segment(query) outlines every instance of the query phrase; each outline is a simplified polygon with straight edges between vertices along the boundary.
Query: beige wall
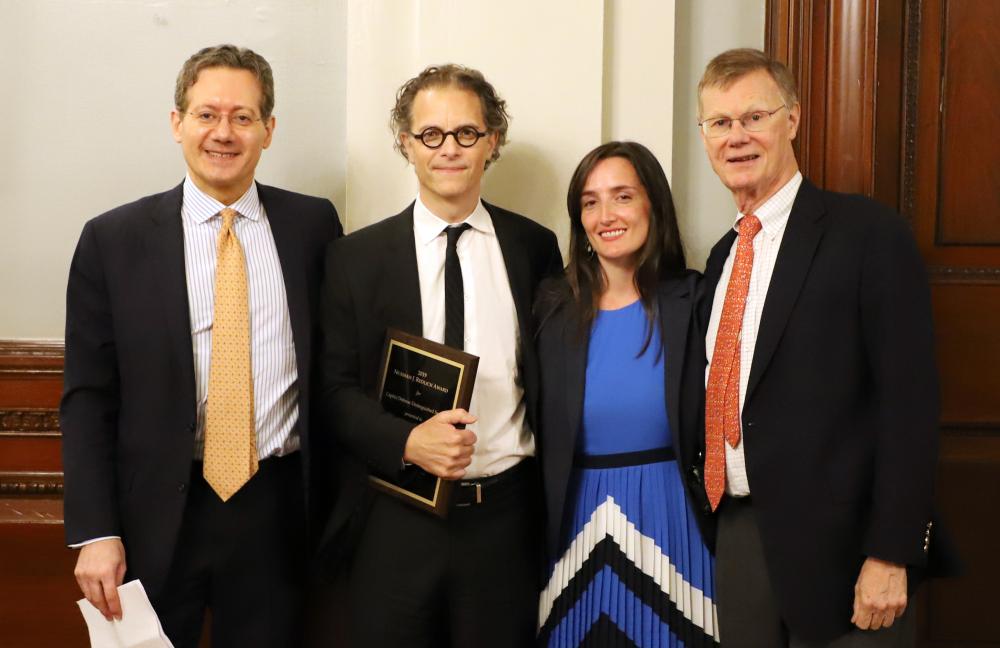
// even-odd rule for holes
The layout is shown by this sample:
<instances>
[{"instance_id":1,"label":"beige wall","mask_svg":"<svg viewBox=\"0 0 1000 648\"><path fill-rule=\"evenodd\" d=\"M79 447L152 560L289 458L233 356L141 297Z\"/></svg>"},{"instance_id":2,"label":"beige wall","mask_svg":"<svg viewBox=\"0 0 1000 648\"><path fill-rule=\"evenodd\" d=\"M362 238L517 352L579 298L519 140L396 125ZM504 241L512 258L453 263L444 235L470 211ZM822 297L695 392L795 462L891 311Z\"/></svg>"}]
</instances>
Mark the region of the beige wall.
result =
<instances>
[{"instance_id":1,"label":"beige wall","mask_svg":"<svg viewBox=\"0 0 1000 648\"><path fill-rule=\"evenodd\" d=\"M693 264L698 264L731 215L732 206L718 207L719 187L699 147L692 146L690 91L709 55L733 45L763 43L763 0L556 0L237 0L218 2L114 0L2 0L0 10L0 86L5 89L0 132L5 150L0 159L0 338L62 338L65 282L70 258L83 223L94 215L143 195L172 187L184 177L183 159L168 130L174 78L184 59L203 45L230 41L253 48L268 58L275 70L277 131L257 173L260 181L333 199L350 231L400 210L416 193L411 169L392 150L387 120L396 87L426 64L452 60L481 68L508 100L513 118L510 141L500 162L487 172L484 197L532 216L556 230L565 248L565 189L574 166L586 151L607 139L632 138L648 144L671 174Z\"/></svg>"},{"instance_id":2,"label":"beige wall","mask_svg":"<svg viewBox=\"0 0 1000 648\"><path fill-rule=\"evenodd\" d=\"M168 189L183 179L185 168L179 147L172 138L169 126L174 80L185 58L204 45L228 42L249 46L264 55L273 66L276 80L276 135L257 172L260 181L332 198L340 206L344 200L344 49L346 4L341 0L231 0L227 2L104 0L1 0L0 5L0 86L3 90L0 171L0 338L62 338L65 288L70 258L85 220L139 196Z\"/></svg>"},{"instance_id":3,"label":"beige wall","mask_svg":"<svg viewBox=\"0 0 1000 648\"><path fill-rule=\"evenodd\" d=\"M706 64L717 54L729 48L740 47L764 48L764 0L694 0L677 2L676 23L673 172L672 187L689 266L702 269L711 247L733 223L736 215L736 208L729 192L722 185L707 160L697 126L698 117L696 87Z\"/></svg>"},{"instance_id":4,"label":"beige wall","mask_svg":"<svg viewBox=\"0 0 1000 648\"><path fill-rule=\"evenodd\" d=\"M347 174L347 226L350 231L392 215L413 200L417 188L411 167L394 151L387 121L397 87L424 67L436 63L457 62L480 69L506 100L512 117L509 140L500 160L487 171L484 182L485 199L530 216L556 231L565 250L568 225L565 210L565 191L575 166L587 151L609 139L628 137L642 140L657 152L669 170L672 130L674 0L506 0L500 13L495 2L439 1L403 3L379 0L351 2L348 18ZM648 38L636 39L638 33L650 34Z\"/></svg>"}]
</instances>

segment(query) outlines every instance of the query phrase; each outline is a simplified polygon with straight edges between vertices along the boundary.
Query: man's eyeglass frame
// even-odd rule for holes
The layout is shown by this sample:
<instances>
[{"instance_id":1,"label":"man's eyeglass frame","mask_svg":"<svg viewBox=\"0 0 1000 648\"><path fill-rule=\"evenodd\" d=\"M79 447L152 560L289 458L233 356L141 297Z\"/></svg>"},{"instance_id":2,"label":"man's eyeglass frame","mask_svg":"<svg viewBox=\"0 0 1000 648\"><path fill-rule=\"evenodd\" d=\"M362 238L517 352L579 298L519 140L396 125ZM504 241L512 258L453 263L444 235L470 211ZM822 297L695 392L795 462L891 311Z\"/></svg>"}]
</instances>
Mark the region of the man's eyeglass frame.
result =
<instances>
[{"instance_id":1,"label":"man's eyeglass frame","mask_svg":"<svg viewBox=\"0 0 1000 648\"><path fill-rule=\"evenodd\" d=\"M744 130L750 132L760 132L765 128L774 114L783 108L787 108L787 105L783 104L772 110L758 110L745 113L737 118L733 118L722 116L713 117L697 123L706 137L713 138L721 137L729 134L732 129L733 122L739 121ZM713 133L709 130L714 122L717 122L724 119L728 124L721 132ZM766 115L767 119L753 121L751 118L756 115Z\"/></svg>"},{"instance_id":2,"label":"man's eyeglass frame","mask_svg":"<svg viewBox=\"0 0 1000 648\"><path fill-rule=\"evenodd\" d=\"M481 132L473 126L465 126L456 130L448 131L443 131L439 128L435 127L429 127L425 129L420 133L408 133L413 137L418 140L427 148L434 150L443 146L450 134L461 148L472 148L478 143L480 139L488 135L489 131ZM426 140L427 136L437 134L441 134L441 141L435 145L428 144ZM464 133L467 137L475 133L475 139L468 143L463 143L459 136Z\"/></svg>"}]
</instances>

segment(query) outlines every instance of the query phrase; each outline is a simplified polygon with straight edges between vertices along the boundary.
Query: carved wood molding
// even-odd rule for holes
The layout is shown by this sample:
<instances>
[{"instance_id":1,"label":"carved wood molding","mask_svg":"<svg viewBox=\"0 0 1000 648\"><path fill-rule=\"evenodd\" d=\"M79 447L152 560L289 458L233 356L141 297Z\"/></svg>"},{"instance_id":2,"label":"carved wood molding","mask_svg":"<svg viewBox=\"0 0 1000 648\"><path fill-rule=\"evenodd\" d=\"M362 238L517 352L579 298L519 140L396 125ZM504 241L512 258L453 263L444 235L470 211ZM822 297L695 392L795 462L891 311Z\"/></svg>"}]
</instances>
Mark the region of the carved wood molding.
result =
<instances>
[{"instance_id":1,"label":"carved wood molding","mask_svg":"<svg viewBox=\"0 0 1000 648\"><path fill-rule=\"evenodd\" d=\"M928 268L932 284L1000 284L1000 268L994 267L963 267L941 266L932 266Z\"/></svg>"},{"instance_id":2,"label":"carved wood molding","mask_svg":"<svg viewBox=\"0 0 1000 648\"><path fill-rule=\"evenodd\" d=\"M45 409L24 408L20 409L0 409L0 437L60 437L59 412L55 409Z\"/></svg>"},{"instance_id":3,"label":"carved wood molding","mask_svg":"<svg viewBox=\"0 0 1000 648\"><path fill-rule=\"evenodd\" d=\"M0 376L20 376L29 377L33 375L40 375L47 376L60 374L63 369L64 345L62 341L36 341L14 340L0 340Z\"/></svg>"},{"instance_id":4,"label":"carved wood molding","mask_svg":"<svg viewBox=\"0 0 1000 648\"><path fill-rule=\"evenodd\" d=\"M901 201L900 209L904 217L912 222L915 217L915 179L917 111L919 84L919 47L921 31L921 0L907 0L905 16L905 40L903 50L904 57L903 68L904 80L903 118L904 126L903 161L901 177Z\"/></svg>"},{"instance_id":5,"label":"carved wood molding","mask_svg":"<svg viewBox=\"0 0 1000 648\"><path fill-rule=\"evenodd\" d=\"M63 496L63 472L58 472L1 471L0 472L0 497L45 496Z\"/></svg>"}]
</instances>

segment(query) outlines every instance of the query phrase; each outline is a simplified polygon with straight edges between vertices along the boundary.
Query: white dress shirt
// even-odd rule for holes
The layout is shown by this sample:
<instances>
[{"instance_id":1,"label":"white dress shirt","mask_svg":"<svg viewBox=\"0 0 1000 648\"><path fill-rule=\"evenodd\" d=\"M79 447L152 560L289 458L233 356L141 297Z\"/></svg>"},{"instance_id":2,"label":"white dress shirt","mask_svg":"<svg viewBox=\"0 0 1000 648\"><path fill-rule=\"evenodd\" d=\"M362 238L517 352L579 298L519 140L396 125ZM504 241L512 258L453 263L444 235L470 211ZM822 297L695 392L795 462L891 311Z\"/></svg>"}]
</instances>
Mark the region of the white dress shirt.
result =
<instances>
[{"instance_id":1,"label":"white dress shirt","mask_svg":"<svg viewBox=\"0 0 1000 648\"><path fill-rule=\"evenodd\" d=\"M797 172L788 182L754 212L762 226L753 241L754 255L740 337L740 357L739 398L741 434L739 442L735 448L724 442L726 458L726 493L738 497L750 495L750 487L747 476L744 452L744 437L742 433L742 411L755 348L756 339L769 285L778 253L795 197L802 181L802 174ZM714 296L708 330L706 334L706 349L708 361L705 378L707 384L726 293L734 264L738 240L738 236L734 241L724 264ZM738 212L734 227L738 231L738 225L744 214Z\"/></svg>"},{"instance_id":2,"label":"white dress shirt","mask_svg":"<svg viewBox=\"0 0 1000 648\"><path fill-rule=\"evenodd\" d=\"M467 478L478 478L500 473L535 453L534 439L525 419L524 393L518 366L520 347L518 320L501 249L489 214L480 201L469 216L455 225L466 223L471 226L458 240L456 249L461 264L465 303L465 350L480 358L473 394L469 410L479 421L469 426L478 436L471 464L467 470ZM418 196L414 206L414 234L422 307L423 337L443 343L445 323L444 265L446 250L446 229L450 224L431 213Z\"/></svg>"}]
</instances>

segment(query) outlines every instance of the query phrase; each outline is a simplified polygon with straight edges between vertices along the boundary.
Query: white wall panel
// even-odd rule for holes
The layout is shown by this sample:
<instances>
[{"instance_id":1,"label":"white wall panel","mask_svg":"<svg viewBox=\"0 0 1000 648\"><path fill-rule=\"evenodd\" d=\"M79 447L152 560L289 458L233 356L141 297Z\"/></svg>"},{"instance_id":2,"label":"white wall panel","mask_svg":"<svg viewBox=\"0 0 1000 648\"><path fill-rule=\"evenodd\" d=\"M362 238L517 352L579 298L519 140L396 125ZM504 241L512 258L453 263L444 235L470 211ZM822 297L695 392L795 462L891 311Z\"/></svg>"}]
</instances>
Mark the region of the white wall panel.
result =
<instances>
[{"instance_id":1,"label":"white wall panel","mask_svg":"<svg viewBox=\"0 0 1000 648\"><path fill-rule=\"evenodd\" d=\"M692 264L697 266L732 215L731 201L711 171L693 131L693 85L709 57L731 46L763 44L764 0L681 0L435 0L0 0L0 86L5 90L0 115L0 289L0 338L61 338L65 284L70 257L84 222L100 212L180 182L186 167L168 128L174 79L185 58L202 46L227 42L252 47L268 58L275 70L277 131L257 170L260 181L334 199L350 231L399 211L416 195L412 168L393 150L387 117L399 85L430 63L454 61L480 68L508 101L513 123L502 159L486 173L484 197L552 226L566 246L565 190L574 167L585 152L608 139L634 139L649 145L671 176Z\"/></svg>"},{"instance_id":2,"label":"white wall panel","mask_svg":"<svg viewBox=\"0 0 1000 648\"><path fill-rule=\"evenodd\" d=\"M348 14L348 228L353 230L397 212L415 197L417 189L412 169L392 148L392 138L387 126L397 87L428 65L455 62L479 69L507 101L512 123L501 159L485 173L484 198L532 217L566 236L565 191L573 169L584 153L601 142L604 3L600 0L509 0L501 5L483 0L427 0L403 4L388 0L350 0Z\"/></svg>"},{"instance_id":3,"label":"white wall panel","mask_svg":"<svg viewBox=\"0 0 1000 648\"><path fill-rule=\"evenodd\" d=\"M62 338L65 288L70 259L84 222L104 211L147 194L168 189L184 179L185 167L180 148L172 139L169 122L175 78L185 59L203 46L230 42L253 49L269 60L275 72L277 128L271 148L265 152L257 174L260 181L333 199L339 208L344 203L344 89L346 0L230 0L226 1L164 0L1 0L0 5L0 87L4 88L0 119L0 293L0 338Z\"/></svg>"}]
</instances>

